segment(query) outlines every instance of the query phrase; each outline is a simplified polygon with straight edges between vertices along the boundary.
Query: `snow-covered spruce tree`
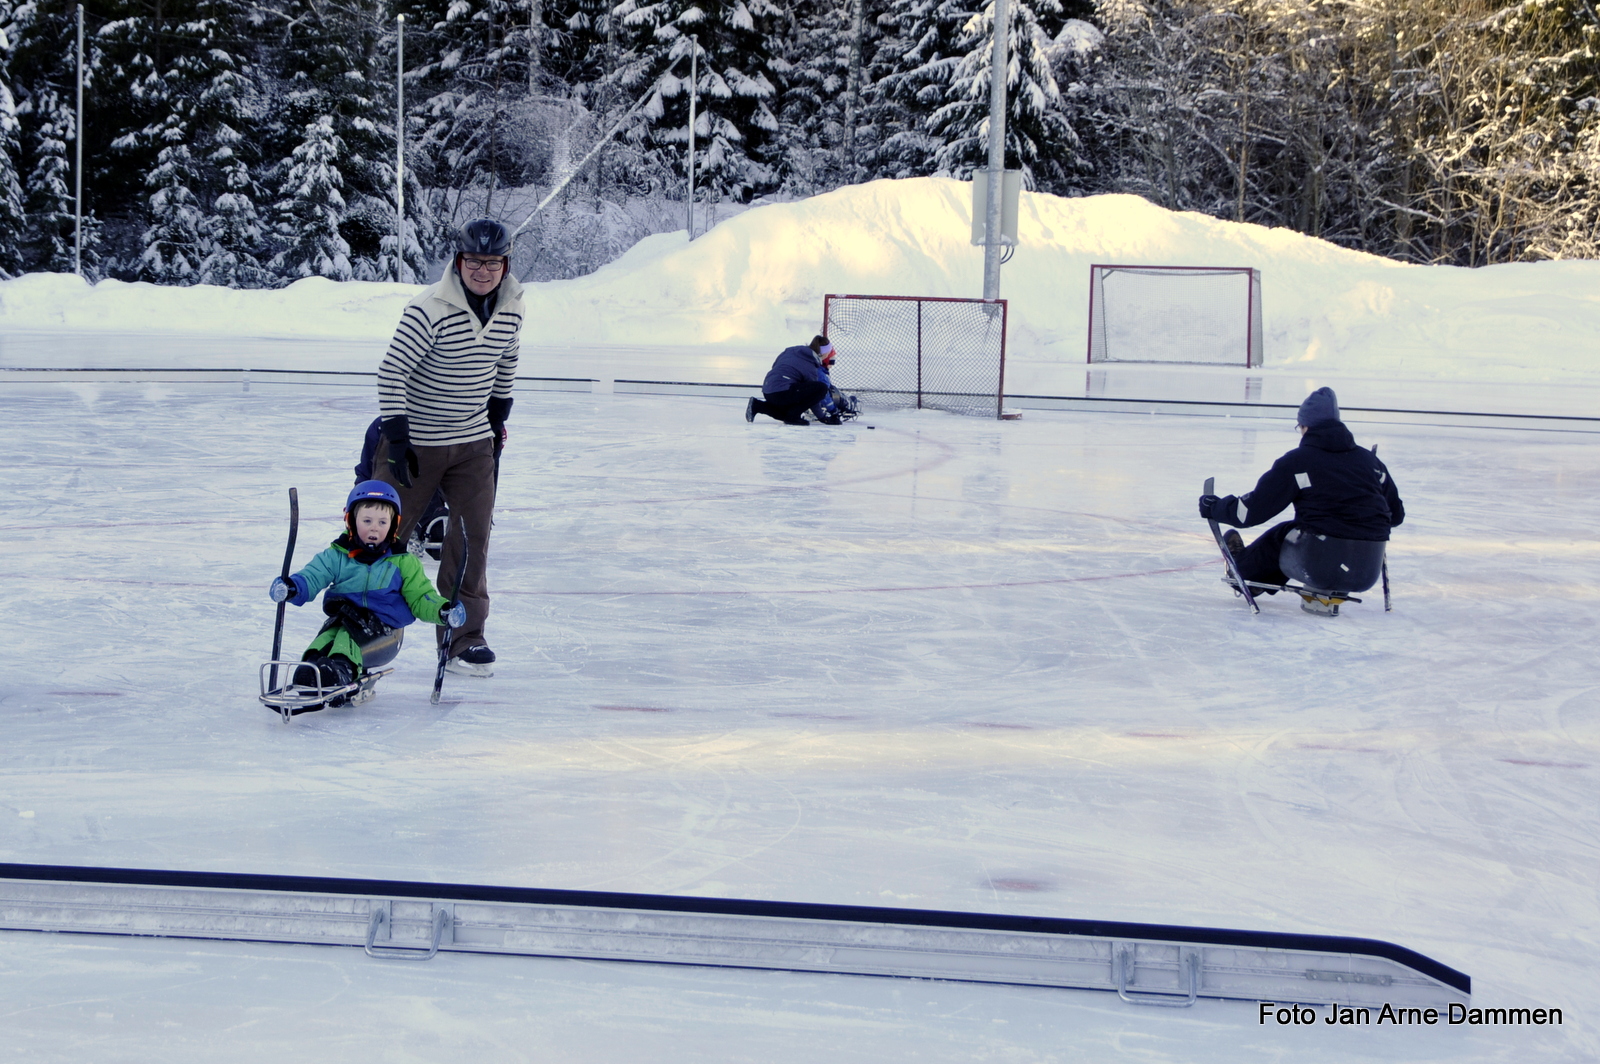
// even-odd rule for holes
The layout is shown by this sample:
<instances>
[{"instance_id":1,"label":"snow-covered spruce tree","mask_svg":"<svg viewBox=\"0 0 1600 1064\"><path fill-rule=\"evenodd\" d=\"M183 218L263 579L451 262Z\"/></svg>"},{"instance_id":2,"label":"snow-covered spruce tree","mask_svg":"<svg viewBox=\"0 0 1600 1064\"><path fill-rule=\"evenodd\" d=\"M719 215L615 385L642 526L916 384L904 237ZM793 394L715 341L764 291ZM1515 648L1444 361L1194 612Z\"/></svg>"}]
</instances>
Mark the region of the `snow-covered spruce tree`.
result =
<instances>
[{"instance_id":1,"label":"snow-covered spruce tree","mask_svg":"<svg viewBox=\"0 0 1600 1064\"><path fill-rule=\"evenodd\" d=\"M884 135L873 167L879 176L897 177L924 176L937 170L936 155L942 144L929 130L934 113L944 104L947 91L965 53L961 45L964 29L977 12L974 0L891 0L889 12L882 21L888 31L876 53L876 64L882 72L876 81L876 95L884 112L878 124Z\"/></svg>"},{"instance_id":2,"label":"snow-covered spruce tree","mask_svg":"<svg viewBox=\"0 0 1600 1064\"><path fill-rule=\"evenodd\" d=\"M778 91L772 79L772 22L781 11L768 0L662 0L654 3L625 0L615 9L625 24L639 34L641 62L634 66L635 85L641 90L658 76L657 90L643 111L655 143L666 159L676 152L679 167L686 152L691 49L697 48L696 167L697 198L716 200L733 194L742 198L775 186L778 172L771 164L769 146L779 124L768 105Z\"/></svg>"},{"instance_id":3,"label":"snow-covered spruce tree","mask_svg":"<svg viewBox=\"0 0 1600 1064\"><path fill-rule=\"evenodd\" d=\"M303 276L308 263L346 261L353 279L386 280L395 279L395 140L397 128L394 88L394 13L387 5L313 0L287 0L284 9L287 21L280 45L282 105L268 149L279 159L274 171L285 189L284 176L302 166L302 155L315 140L306 131L324 126L341 146L338 159L328 164L342 196L336 228L346 249L341 256L288 247L276 260L292 264L292 272L279 280ZM413 181L408 179L406 280L421 280L427 269L436 236L428 201ZM280 226L276 239L298 243L299 235L285 235ZM311 244L322 248L323 235L316 235ZM416 159L408 153L408 169Z\"/></svg>"},{"instance_id":4,"label":"snow-covered spruce tree","mask_svg":"<svg viewBox=\"0 0 1600 1064\"><path fill-rule=\"evenodd\" d=\"M146 176L146 184L152 190L149 199L149 224L144 233L139 273L141 278L158 284L189 285L199 281L199 268L205 256L203 237L204 216L193 189L198 182L198 175L187 142L188 130L181 118L174 113L158 135L164 146L160 149L157 166Z\"/></svg>"},{"instance_id":5,"label":"snow-covered spruce tree","mask_svg":"<svg viewBox=\"0 0 1600 1064\"><path fill-rule=\"evenodd\" d=\"M353 277L349 246L339 231L346 204L342 192L344 181L337 164L344 147L334 128L333 117L324 115L306 124L302 142L294 149L280 187L280 198L276 206L277 234L284 246L269 264L276 275L284 281L316 276L343 281Z\"/></svg>"},{"instance_id":6,"label":"snow-covered spruce tree","mask_svg":"<svg viewBox=\"0 0 1600 1064\"><path fill-rule=\"evenodd\" d=\"M862 172L861 161L873 148L860 137L863 93L862 51L867 39L867 0L801 0L785 9L780 32L774 35L774 55L769 66L779 80L780 92L775 110L779 124L770 149L786 190L805 195L857 180Z\"/></svg>"},{"instance_id":7,"label":"snow-covered spruce tree","mask_svg":"<svg viewBox=\"0 0 1600 1064\"><path fill-rule=\"evenodd\" d=\"M25 223L21 187L17 177L16 161L20 153L18 137L19 128L10 82L8 60L11 47L10 36L6 32L7 26L0 24L0 276L11 277L22 270L22 258L20 248Z\"/></svg>"},{"instance_id":8,"label":"snow-covered spruce tree","mask_svg":"<svg viewBox=\"0 0 1600 1064\"><path fill-rule=\"evenodd\" d=\"M14 45L10 59L22 138L18 170L23 180L24 208L28 221L22 245L24 267L30 271L71 272L75 264L75 211L72 169L76 119L74 94L75 30L72 9L64 0L29 0L17 6L11 35ZM98 278L98 221L91 215L84 218L83 265L86 276Z\"/></svg>"},{"instance_id":9,"label":"snow-covered spruce tree","mask_svg":"<svg viewBox=\"0 0 1600 1064\"><path fill-rule=\"evenodd\" d=\"M208 160L218 170L222 187L213 200L211 213L203 220L206 256L199 267L199 283L239 288L267 287L269 276L257 257L264 245L264 229L256 203L258 187L240 153L244 137L230 126L224 124L217 131Z\"/></svg>"},{"instance_id":10,"label":"snow-covered spruce tree","mask_svg":"<svg viewBox=\"0 0 1600 1064\"><path fill-rule=\"evenodd\" d=\"M1009 59L1007 83L1006 168L1021 169L1028 187L1051 189L1064 185L1078 165L1079 142L1068 115L1049 60L1050 39L1035 13L1036 8L1059 14L1059 0L1012 0L1010 7ZM962 178L987 164L994 4L990 4L968 21L960 44L971 50L952 68L944 102L928 120L927 131L941 143L934 156L937 168Z\"/></svg>"},{"instance_id":11,"label":"snow-covered spruce tree","mask_svg":"<svg viewBox=\"0 0 1600 1064\"><path fill-rule=\"evenodd\" d=\"M455 0L430 30L430 60L412 68L418 89L428 93L420 108L422 130L415 143L431 163L430 184L445 191L444 213L456 222L466 215L495 214L495 195L507 181L520 184L523 168L520 138L513 135L514 115L528 102L529 58L526 33L510 0Z\"/></svg>"}]
</instances>

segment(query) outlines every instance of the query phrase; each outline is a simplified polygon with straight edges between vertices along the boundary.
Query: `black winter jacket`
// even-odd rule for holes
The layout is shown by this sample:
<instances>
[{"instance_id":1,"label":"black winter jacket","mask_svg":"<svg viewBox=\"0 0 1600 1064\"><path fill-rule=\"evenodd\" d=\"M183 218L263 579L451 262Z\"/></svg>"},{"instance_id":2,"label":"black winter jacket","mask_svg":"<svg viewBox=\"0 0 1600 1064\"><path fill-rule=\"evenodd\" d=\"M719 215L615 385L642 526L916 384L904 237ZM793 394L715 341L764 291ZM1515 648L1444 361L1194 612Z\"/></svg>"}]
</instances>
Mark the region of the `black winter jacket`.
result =
<instances>
[{"instance_id":1,"label":"black winter jacket","mask_svg":"<svg viewBox=\"0 0 1600 1064\"><path fill-rule=\"evenodd\" d=\"M1211 517L1224 524L1247 528L1267 522L1292 503L1296 526L1337 538L1369 541L1388 540L1390 528L1402 524L1405 511L1393 480L1384 464L1370 451L1357 445L1345 424L1331 419L1308 428L1299 446L1278 459L1250 493L1222 498L1213 506Z\"/></svg>"}]
</instances>

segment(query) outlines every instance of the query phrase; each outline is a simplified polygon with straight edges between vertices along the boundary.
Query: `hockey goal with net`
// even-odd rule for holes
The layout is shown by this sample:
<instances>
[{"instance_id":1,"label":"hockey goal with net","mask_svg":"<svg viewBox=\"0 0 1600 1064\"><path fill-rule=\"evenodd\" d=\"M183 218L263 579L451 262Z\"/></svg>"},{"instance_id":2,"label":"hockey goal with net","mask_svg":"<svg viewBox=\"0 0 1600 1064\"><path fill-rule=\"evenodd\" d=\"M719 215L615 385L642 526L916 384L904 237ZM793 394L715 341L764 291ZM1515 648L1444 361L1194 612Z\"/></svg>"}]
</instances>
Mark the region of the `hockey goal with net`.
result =
<instances>
[{"instance_id":1,"label":"hockey goal with net","mask_svg":"<svg viewBox=\"0 0 1600 1064\"><path fill-rule=\"evenodd\" d=\"M829 294L825 297L823 331L840 351L834 377L840 390L859 397L865 409L927 408L997 418L1002 416L1007 308L1007 301L960 298Z\"/></svg>"},{"instance_id":2,"label":"hockey goal with net","mask_svg":"<svg viewBox=\"0 0 1600 1064\"><path fill-rule=\"evenodd\" d=\"M1144 362L1259 367L1263 364L1260 271L1249 267L1203 267L1091 264L1088 346L1088 362Z\"/></svg>"}]
</instances>

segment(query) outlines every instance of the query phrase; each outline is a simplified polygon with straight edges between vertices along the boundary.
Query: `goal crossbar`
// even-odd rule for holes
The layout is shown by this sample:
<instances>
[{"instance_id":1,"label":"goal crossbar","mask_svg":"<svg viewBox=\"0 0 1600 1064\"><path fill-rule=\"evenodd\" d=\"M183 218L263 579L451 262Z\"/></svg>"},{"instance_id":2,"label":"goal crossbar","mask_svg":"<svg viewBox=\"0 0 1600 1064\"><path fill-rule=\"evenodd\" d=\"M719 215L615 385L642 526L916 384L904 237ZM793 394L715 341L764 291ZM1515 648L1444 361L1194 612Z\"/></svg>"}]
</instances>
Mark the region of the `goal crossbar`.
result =
<instances>
[{"instance_id":1,"label":"goal crossbar","mask_svg":"<svg viewBox=\"0 0 1600 1064\"><path fill-rule=\"evenodd\" d=\"M1168 266L1156 264L1090 264L1087 361L1230 365L1256 368L1264 365L1260 269L1243 266ZM1112 292L1108 294L1107 283L1116 281Z\"/></svg>"}]
</instances>

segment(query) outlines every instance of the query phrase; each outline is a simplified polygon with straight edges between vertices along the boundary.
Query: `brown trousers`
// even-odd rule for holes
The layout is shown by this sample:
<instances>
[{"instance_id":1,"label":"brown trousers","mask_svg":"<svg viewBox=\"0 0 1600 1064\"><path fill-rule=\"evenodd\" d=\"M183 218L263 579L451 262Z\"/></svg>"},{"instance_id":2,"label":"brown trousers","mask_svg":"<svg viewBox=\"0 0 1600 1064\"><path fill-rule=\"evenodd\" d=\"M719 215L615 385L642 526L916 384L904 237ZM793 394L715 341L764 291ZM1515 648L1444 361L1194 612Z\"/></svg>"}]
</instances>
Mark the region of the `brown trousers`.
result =
<instances>
[{"instance_id":1,"label":"brown trousers","mask_svg":"<svg viewBox=\"0 0 1600 1064\"><path fill-rule=\"evenodd\" d=\"M389 440L382 438L373 456L373 475L396 489L402 501L402 516L396 542L404 545L436 489L441 490L449 507L450 516L441 557L437 584L440 594L465 604L468 617L464 626L452 632L450 655L458 655L470 646L487 643L484 634L490 603L486 577L489 540L496 492L493 441L489 438L465 444L436 447L413 445L420 467L409 488L396 481L388 461ZM461 529L464 525L469 549L468 562L460 589L451 586L460 563ZM444 629L439 628L438 637L442 642Z\"/></svg>"}]
</instances>

